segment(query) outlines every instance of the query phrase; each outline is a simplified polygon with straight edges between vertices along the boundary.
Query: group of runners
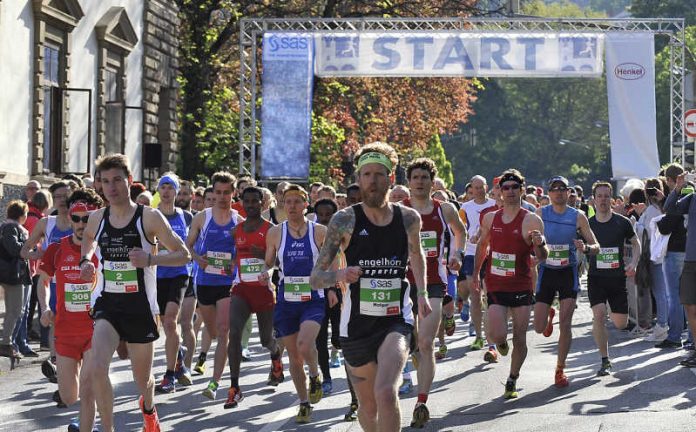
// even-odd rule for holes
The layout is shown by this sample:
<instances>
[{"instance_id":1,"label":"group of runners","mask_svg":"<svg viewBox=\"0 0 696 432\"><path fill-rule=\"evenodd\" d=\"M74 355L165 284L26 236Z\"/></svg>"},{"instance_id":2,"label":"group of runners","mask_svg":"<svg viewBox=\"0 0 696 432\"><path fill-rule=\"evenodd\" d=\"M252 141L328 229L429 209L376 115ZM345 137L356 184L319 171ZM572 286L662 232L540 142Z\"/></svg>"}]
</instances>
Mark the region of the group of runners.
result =
<instances>
[{"instance_id":1,"label":"group of runners","mask_svg":"<svg viewBox=\"0 0 696 432\"><path fill-rule=\"evenodd\" d=\"M30 240L35 244L46 238L47 244L35 258L41 258L39 293L43 324L53 323L60 399L68 405L80 399L80 417L70 430L92 431L98 410L102 431L114 431L113 391L108 372L114 353L129 358L146 432L160 431L154 393L169 393L192 384L191 370L203 371L201 359L193 366L197 332L193 315L203 321L208 337L216 342L212 376L201 394L215 400L227 364L230 381L224 408L236 408L245 398L239 383L244 334L250 315L256 314L260 341L271 357L267 384L275 387L284 380L283 352L287 352L288 370L299 400L297 423L310 423L313 407L332 389L326 368L327 328L333 314L339 333L331 343L342 350L352 399L345 420L357 419L365 431L400 430L399 393L410 391L409 356L417 375L417 398L411 426L422 427L429 421L428 396L435 376L436 360L446 355L445 336L454 334L456 308L466 322L471 315L472 350L484 350L484 359L491 363L511 353L510 372L504 390L504 398L518 397L517 382L527 354L526 334L533 308L535 332L551 336L558 297L559 328L558 359L553 382L559 387L570 385L564 369L571 342L571 323L579 288L578 257L590 256L588 287L594 318L593 332L601 357L598 375L610 374L606 321L608 301L614 326L624 329L628 320L626 278L635 272L637 258L624 266L623 249L627 239L633 247L632 257L640 257L640 245L629 220L611 211L612 185L601 181L593 186L596 214L590 218L569 204L569 181L556 176L547 183L551 204L534 210L523 207L525 177L512 168L494 179L490 199L485 178L472 177L469 201L460 206L437 186L437 169L432 159L416 159L407 167L407 187L393 185L398 153L385 143L363 145L357 154L356 185L349 187L345 209L326 198L311 201L308 192L297 184L281 183L277 189L278 207L263 212L264 192L250 181L242 190L233 175L223 171L212 175L209 206L195 214L176 206L182 183L173 173L162 175L157 186L159 201L156 208L135 204L128 193L133 178L125 155L106 155L96 162L95 190L79 188L68 197L58 217L63 226L47 218ZM153 373L154 343L164 329L166 369L157 385ZM56 240L52 233L58 225L65 236ZM508 338L508 321L512 321L511 347Z\"/></svg>"}]
</instances>

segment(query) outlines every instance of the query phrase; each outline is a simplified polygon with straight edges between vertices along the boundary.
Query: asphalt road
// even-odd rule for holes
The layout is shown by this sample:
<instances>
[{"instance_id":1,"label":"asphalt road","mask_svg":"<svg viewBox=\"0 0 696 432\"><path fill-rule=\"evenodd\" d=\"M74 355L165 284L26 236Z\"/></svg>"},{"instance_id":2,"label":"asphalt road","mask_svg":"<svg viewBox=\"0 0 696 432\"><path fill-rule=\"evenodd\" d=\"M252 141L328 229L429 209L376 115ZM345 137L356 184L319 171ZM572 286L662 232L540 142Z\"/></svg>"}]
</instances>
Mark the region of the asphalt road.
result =
<instances>
[{"instance_id":1,"label":"asphalt road","mask_svg":"<svg viewBox=\"0 0 696 432\"><path fill-rule=\"evenodd\" d=\"M574 341L567 364L571 386L565 389L558 389L553 386L557 329L550 338L528 332L529 353L518 383L520 399L509 401L502 400L503 387L509 368L509 357L503 357L497 365L483 362L483 351L471 352L468 347L473 339L466 336L468 327L459 321L455 335L448 339L449 352L447 358L439 362L434 384L428 403L432 419L424 430L453 431L652 431L659 432L696 430L696 375L677 364L687 353L681 350L658 350L650 343L628 337L627 333L611 329L610 350L615 372L612 376L599 378L595 374L600 360L591 335L591 313L586 297L582 295L573 322ZM210 401L201 395L209 377L212 360L208 360L208 376L194 378L194 385L170 395L157 395L156 400L163 430L180 432L195 431L359 431L359 424L342 421L350 399L343 369L332 369L334 392L315 405L312 424L295 425L297 401L287 370L285 382L275 389L265 386L270 363L254 332L251 342L253 360L243 364L240 382L245 398L237 409L226 410L222 408L229 382L225 373L217 401ZM23 361L16 370L0 372L0 431L65 431L71 417L76 416L77 407L58 409L50 399L57 386L48 382L41 374L39 365ZM137 397L127 361L115 360L111 372L115 395L116 426L118 431L140 431L142 419L137 407ZM408 430L416 395L416 391L401 399L402 426ZM165 370L161 338L157 345L155 367L157 378Z\"/></svg>"}]
</instances>

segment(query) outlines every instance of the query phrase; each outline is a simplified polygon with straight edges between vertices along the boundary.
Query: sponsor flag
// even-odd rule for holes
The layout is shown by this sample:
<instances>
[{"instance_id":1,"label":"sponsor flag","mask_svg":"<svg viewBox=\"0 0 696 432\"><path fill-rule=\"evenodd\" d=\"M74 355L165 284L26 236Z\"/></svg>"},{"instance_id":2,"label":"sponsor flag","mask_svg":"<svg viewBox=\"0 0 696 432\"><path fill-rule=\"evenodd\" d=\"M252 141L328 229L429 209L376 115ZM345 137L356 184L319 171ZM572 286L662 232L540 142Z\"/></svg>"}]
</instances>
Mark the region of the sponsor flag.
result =
<instances>
[{"instance_id":1,"label":"sponsor flag","mask_svg":"<svg viewBox=\"0 0 696 432\"><path fill-rule=\"evenodd\" d=\"M654 37L652 33L632 33L608 32L605 40L607 87L612 169L614 179L655 177L660 168L656 137L655 71L654 66Z\"/></svg>"}]
</instances>

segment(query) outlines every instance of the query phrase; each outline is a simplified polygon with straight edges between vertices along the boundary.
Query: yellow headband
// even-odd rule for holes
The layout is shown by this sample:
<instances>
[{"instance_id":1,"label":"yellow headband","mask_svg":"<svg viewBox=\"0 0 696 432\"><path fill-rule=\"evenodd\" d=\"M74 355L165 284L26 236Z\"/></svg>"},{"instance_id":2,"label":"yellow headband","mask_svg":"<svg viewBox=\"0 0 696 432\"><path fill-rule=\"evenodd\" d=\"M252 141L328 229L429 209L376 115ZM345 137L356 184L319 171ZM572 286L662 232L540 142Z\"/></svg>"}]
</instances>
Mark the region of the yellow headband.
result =
<instances>
[{"instance_id":1,"label":"yellow headband","mask_svg":"<svg viewBox=\"0 0 696 432\"><path fill-rule=\"evenodd\" d=\"M369 152L362 155L359 159L357 166L357 170L359 170L365 165L371 163L377 163L382 165L386 167L391 174L392 168L392 163L390 159L385 155L381 153L377 152Z\"/></svg>"},{"instance_id":2,"label":"yellow headband","mask_svg":"<svg viewBox=\"0 0 696 432\"><path fill-rule=\"evenodd\" d=\"M308 197L306 193L300 190L290 189L291 190L287 190L284 194L284 197L290 195L295 195L300 197L305 201L309 200L308 199Z\"/></svg>"}]
</instances>

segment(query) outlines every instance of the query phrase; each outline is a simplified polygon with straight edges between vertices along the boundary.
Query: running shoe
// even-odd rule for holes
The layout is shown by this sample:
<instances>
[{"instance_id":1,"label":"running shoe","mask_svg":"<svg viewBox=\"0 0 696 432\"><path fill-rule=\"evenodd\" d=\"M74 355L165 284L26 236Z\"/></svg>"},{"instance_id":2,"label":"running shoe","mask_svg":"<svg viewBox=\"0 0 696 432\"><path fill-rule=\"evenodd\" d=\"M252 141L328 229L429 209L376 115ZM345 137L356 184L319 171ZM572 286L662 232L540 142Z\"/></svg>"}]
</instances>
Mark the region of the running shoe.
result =
<instances>
[{"instance_id":1,"label":"running shoe","mask_svg":"<svg viewBox=\"0 0 696 432\"><path fill-rule=\"evenodd\" d=\"M296 423L303 424L309 423L311 420L311 416L313 409L309 403L301 403L299 407L298 413L296 417Z\"/></svg>"},{"instance_id":2,"label":"running shoe","mask_svg":"<svg viewBox=\"0 0 696 432\"><path fill-rule=\"evenodd\" d=\"M62 400L60 396L60 394L58 390L57 390L53 393L52 398L52 400L57 403L56 407L59 408L67 408L67 406Z\"/></svg>"},{"instance_id":3,"label":"running shoe","mask_svg":"<svg viewBox=\"0 0 696 432\"><path fill-rule=\"evenodd\" d=\"M689 358L680 361L680 365L689 368L696 368L696 354L692 354Z\"/></svg>"},{"instance_id":4,"label":"running shoe","mask_svg":"<svg viewBox=\"0 0 696 432\"><path fill-rule=\"evenodd\" d=\"M559 388L563 388L569 386L569 381L563 369L557 368L555 372L555 376L554 380L555 382L555 386Z\"/></svg>"},{"instance_id":5,"label":"running shoe","mask_svg":"<svg viewBox=\"0 0 696 432\"><path fill-rule=\"evenodd\" d=\"M71 419L71 423L68 426L68 432L79 432L80 430L80 425L79 418L75 418ZM95 425L92 430L92 432L99 432L99 430Z\"/></svg>"},{"instance_id":6,"label":"running shoe","mask_svg":"<svg viewBox=\"0 0 696 432\"><path fill-rule=\"evenodd\" d=\"M267 385L273 386L277 386L284 381L283 366L282 361L280 358L276 360L272 360L272 366L268 376Z\"/></svg>"},{"instance_id":7,"label":"running shoe","mask_svg":"<svg viewBox=\"0 0 696 432\"><path fill-rule=\"evenodd\" d=\"M332 352L329 365L330 365L330 368L339 368L341 365L341 361L340 356L338 350L333 349Z\"/></svg>"},{"instance_id":8,"label":"running shoe","mask_svg":"<svg viewBox=\"0 0 696 432\"><path fill-rule=\"evenodd\" d=\"M237 387L232 386L229 390L227 399L224 405L224 409L229 409L237 407L238 403L242 401L244 397L240 389Z\"/></svg>"},{"instance_id":9,"label":"running shoe","mask_svg":"<svg viewBox=\"0 0 696 432\"><path fill-rule=\"evenodd\" d=\"M681 340L679 341L671 341L668 339L664 339L663 341L655 345L655 348L664 349L671 349L682 348L682 344Z\"/></svg>"},{"instance_id":10,"label":"running shoe","mask_svg":"<svg viewBox=\"0 0 696 432\"><path fill-rule=\"evenodd\" d=\"M243 348L242 351L242 361L245 362L250 361L251 359L251 354L249 349L247 348Z\"/></svg>"},{"instance_id":11,"label":"running shoe","mask_svg":"<svg viewBox=\"0 0 696 432\"><path fill-rule=\"evenodd\" d=\"M423 428L429 419L429 411L425 403L417 403L414 409L412 421L410 425L412 428Z\"/></svg>"},{"instance_id":12,"label":"running shoe","mask_svg":"<svg viewBox=\"0 0 696 432\"><path fill-rule=\"evenodd\" d=\"M476 330L474 325L472 321L469 325L468 334L470 336L475 336L476 334Z\"/></svg>"},{"instance_id":13,"label":"running shoe","mask_svg":"<svg viewBox=\"0 0 696 432\"><path fill-rule=\"evenodd\" d=\"M216 396L216 392L218 388L218 383L214 380L210 380L206 388L206 389L203 390L202 394L206 397L211 400L215 400Z\"/></svg>"},{"instance_id":14,"label":"running shoe","mask_svg":"<svg viewBox=\"0 0 696 432\"><path fill-rule=\"evenodd\" d=\"M184 386L188 386L192 385L192 378L191 371L187 367L182 364L181 367L177 367L175 371L175 377L180 385Z\"/></svg>"},{"instance_id":15,"label":"running shoe","mask_svg":"<svg viewBox=\"0 0 696 432\"><path fill-rule=\"evenodd\" d=\"M349 406L348 410L344 416L344 421L349 422L356 421L357 419L358 402L352 402Z\"/></svg>"},{"instance_id":16,"label":"running shoe","mask_svg":"<svg viewBox=\"0 0 696 432\"><path fill-rule=\"evenodd\" d=\"M484 355L484 361L488 362L489 363L497 363L498 361L498 354L495 348L491 347L490 346L488 350Z\"/></svg>"},{"instance_id":17,"label":"running shoe","mask_svg":"<svg viewBox=\"0 0 696 432\"><path fill-rule=\"evenodd\" d=\"M41 367L41 371L44 376L52 383L57 383L57 379L56 366L52 363L50 359L47 359L42 362Z\"/></svg>"},{"instance_id":18,"label":"running shoe","mask_svg":"<svg viewBox=\"0 0 696 432\"><path fill-rule=\"evenodd\" d=\"M689 341L686 342L685 341L682 347L685 350L690 351L694 351L695 347L694 343Z\"/></svg>"},{"instance_id":19,"label":"running shoe","mask_svg":"<svg viewBox=\"0 0 696 432\"><path fill-rule=\"evenodd\" d=\"M176 381L175 376L165 374L159 384L155 386L155 391L158 393L172 393L176 391Z\"/></svg>"},{"instance_id":20,"label":"running shoe","mask_svg":"<svg viewBox=\"0 0 696 432\"><path fill-rule=\"evenodd\" d=\"M470 349L473 351L477 350L481 350L484 346L484 342L483 338L479 337L476 337L473 343L471 344Z\"/></svg>"},{"instance_id":21,"label":"running shoe","mask_svg":"<svg viewBox=\"0 0 696 432\"><path fill-rule=\"evenodd\" d=\"M444 329L447 336L451 336L454 334L456 326L454 316L449 316L451 317L444 317Z\"/></svg>"},{"instance_id":22,"label":"running shoe","mask_svg":"<svg viewBox=\"0 0 696 432\"><path fill-rule=\"evenodd\" d=\"M506 340L504 343L497 345L497 349L499 353L503 356L507 356L509 352L509 344Z\"/></svg>"},{"instance_id":23,"label":"running shoe","mask_svg":"<svg viewBox=\"0 0 696 432\"><path fill-rule=\"evenodd\" d=\"M555 314L555 310L553 307L549 307L548 314L548 318L547 325L542 334L546 337L550 337L553 331L553 321Z\"/></svg>"},{"instance_id":24,"label":"running shoe","mask_svg":"<svg viewBox=\"0 0 696 432\"><path fill-rule=\"evenodd\" d=\"M194 372L198 375L204 375L206 370L206 366L205 361L206 360L199 358L196 364L193 368L193 372Z\"/></svg>"},{"instance_id":25,"label":"running shoe","mask_svg":"<svg viewBox=\"0 0 696 432\"><path fill-rule=\"evenodd\" d=\"M156 409L153 405L152 413L149 414L145 413L144 406L144 401L141 395L139 402L139 406L143 415L143 427L142 432L161 432L160 425Z\"/></svg>"},{"instance_id":26,"label":"running shoe","mask_svg":"<svg viewBox=\"0 0 696 432\"><path fill-rule=\"evenodd\" d=\"M332 382L331 380L327 380L322 383L322 389L323 395L328 395L332 393Z\"/></svg>"},{"instance_id":27,"label":"running shoe","mask_svg":"<svg viewBox=\"0 0 696 432\"><path fill-rule=\"evenodd\" d=\"M316 404L323 398L322 382L321 378L318 376L314 377L310 377L310 383L308 391L309 395L309 402L312 404Z\"/></svg>"},{"instance_id":28,"label":"running shoe","mask_svg":"<svg viewBox=\"0 0 696 432\"><path fill-rule=\"evenodd\" d=\"M468 322L470 317L470 305L468 302L464 302L461 308L460 317L460 318L462 322Z\"/></svg>"},{"instance_id":29,"label":"running shoe","mask_svg":"<svg viewBox=\"0 0 696 432\"><path fill-rule=\"evenodd\" d=\"M34 358L39 357L39 354L30 348L28 346L26 349L20 350L20 354L25 357Z\"/></svg>"},{"instance_id":30,"label":"running shoe","mask_svg":"<svg viewBox=\"0 0 696 432\"><path fill-rule=\"evenodd\" d=\"M518 396L518 392L516 388L516 384L514 381L508 380L505 385L504 399L510 399L517 398Z\"/></svg>"},{"instance_id":31,"label":"running shoe","mask_svg":"<svg viewBox=\"0 0 696 432\"><path fill-rule=\"evenodd\" d=\"M444 344L439 346L438 352L437 350L434 355L435 359L440 360L445 358L448 350L447 345Z\"/></svg>"},{"instance_id":32,"label":"running shoe","mask_svg":"<svg viewBox=\"0 0 696 432\"><path fill-rule=\"evenodd\" d=\"M410 379L403 379L403 381L400 387L399 388L399 395L404 395L408 394L412 392L413 388L412 380Z\"/></svg>"},{"instance_id":33,"label":"running shoe","mask_svg":"<svg viewBox=\"0 0 696 432\"><path fill-rule=\"evenodd\" d=\"M597 373L597 376L606 376L610 375L612 367L611 361L607 360L608 361L603 361Z\"/></svg>"}]
</instances>

